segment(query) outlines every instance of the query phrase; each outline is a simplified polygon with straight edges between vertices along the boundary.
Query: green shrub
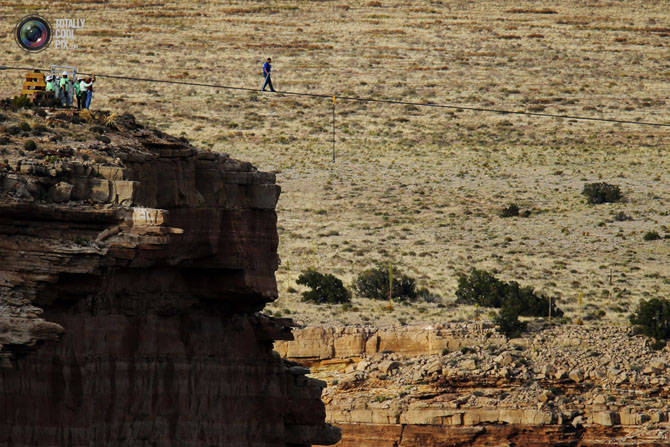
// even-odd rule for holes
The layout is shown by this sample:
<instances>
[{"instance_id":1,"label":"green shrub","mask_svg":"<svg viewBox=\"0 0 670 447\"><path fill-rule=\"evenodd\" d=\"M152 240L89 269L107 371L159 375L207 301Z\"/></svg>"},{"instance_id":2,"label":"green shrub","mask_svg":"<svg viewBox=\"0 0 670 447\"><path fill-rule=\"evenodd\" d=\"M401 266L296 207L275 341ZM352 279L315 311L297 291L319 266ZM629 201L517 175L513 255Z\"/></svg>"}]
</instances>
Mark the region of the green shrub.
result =
<instances>
[{"instance_id":1,"label":"green shrub","mask_svg":"<svg viewBox=\"0 0 670 447\"><path fill-rule=\"evenodd\" d=\"M599 204L608 202L612 203L620 201L622 197L620 190L618 186L602 182L585 184L582 192L587 198L588 203L593 204Z\"/></svg>"},{"instance_id":2,"label":"green shrub","mask_svg":"<svg viewBox=\"0 0 670 447\"><path fill-rule=\"evenodd\" d=\"M655 351L659 351L663 349L667 344L667 342L663 340L655 340L650 344L650 348Z\"/></svg>"},{"instance_id":3,"label":"green shrub","mask_svg":"<svg viewBox=\"0 0 670 447\"><path fill-rule=\"evenodd\" d=\"M636 328L638 332L658 340L666 340L670 339L670 301L666 299L653 298L649 300L644 300L639 303L635 312L629 317L630 321Z\"/></svg>"},{"instance_id":4,"label":"green shrub","mask_svg":"<svg viewBox=\"0 0 670 447\"><path fill-rule=\"evenodd\" d=\"M627 214L623 211L618 211L614 216L614 220L620 222L629 221L633 220L631 216Z\"/></svg>"},{"instance_id":5,"label":"green shrub","mask_svg":"<svg viewBox=\"0 0 670 447\"><path fill-rule=\"evenodd\" d=\"M590 312L584 316L584 321L591 321L600 320L606 316L606 311L602 309L598 309L600 310L595 310L591 312Z\"/></svg>"},{"instance_id":6,"label":"green shrub","mask_svg":"<svg viewBox=\"0 0 670 447\"><path fill-rule=\"evenodd\" d=\"M22 96L17 96L13 98L12 98L10 106L13 110L16 110L22 108L31 108L33 105L30 101L25 95L20 95Z\"/></svg>"},{"instance_id":7,"label":"green shrub","mask_svg":"<svg viewBox=\"0 0 670 447\"><path fill-rule=\"evenodd\" d=\"M320 304L325 303L345 303L350 302L351 294L344 286L340 279L331 274L323 274L311 269L303 272L298 278L297 284L305 285L313 289L302 293L303 301L308 301Z\"/></svg>"},{"instance_id":8,"label":"green shrub","mask_svg":"<svg viewBox=\"0 0 670 447\"><path fill-rule=\"evenodd\" d=\"M37 145L35 141L31 140L27 140L24 144L24 149L27 151L33 151L37 149Z\"/></svg>"},{"instance_id":9,"label":"green shrub","mask_svg":"<svg viewBox=\"0 0 670 447\"><path fill-rule=\"evenodd\" d=\"M463 275L459 275L458 280L458 287L456 293L457 298L456 302L460 304L477 304L484 307L490 307L499 308L502 306L502 302L504 295L504 284L500 281L492 274L483 270L473 269L469 276Z\"/></svg>"},{"instance_id":10,"label":"green shrub","mask_svg":"<svg viewBox=\"0 0 670 447\"><path fill-rule=\"evenodd\" d=\"M519 216L519 208L516 204L512 203L507 207L502 209L500 213L500 216L504 218L511 217L515 217Z\"/></svg>"},{"instance_id":11,"label":"green shrub","mask_svg":"<svg viewBox=\"0 0 670 447\"><path fill-rule=\"evenodd\" d=\"M661 238L660 234L656 231L649 231L644 234L643 239L646 241L650 241L657 240L661 239Z\"/></svg>"},{"instance_id":12,"label":"green shrub","mask_svg":"<svg viewBox=\"0 0 670 447\"><path fill-rule=\"evenodd\" d=\"M34 126L33 127L33 134L37 136L41 136L44 133L48 131L48 127L43 124L38 124Z\"/></svg>"},{"instance_id":13,"label":"green shrub","mask_svg":"<svg viewBox=\"0 0 670 447\"><path fill-rule=\"evenodd\" d=\"M460 304L476 304L483 307L503 308L506 303L510 306L519 308L519 315L528 316L547 316L549 312L550 298L535 293L534 289L530 286L522 287L515 281L507 282L500 281L491 273L481 270L474 269L469 276L459 275L456 294L457 298L456 302ZM555 317L563 317L563 311L556 306L555 300L551 300L551 315Z\"/></svg>"},{"instance_id":14,"label":"green shrub","mask_svg":"<svg viewBox=\"0 0 670 447\"><path fill-rule=\"evenodd\" d=\"M494 323L498 326L499 331L506 336L510 338L515 338L520 336L520 334L526 330L527 324L528 323L522 322L518 319L521 309L518 305L505 303L494 319Z\"/></svg>"},{"instance_id":15,"label":"green shrub","mask_svg":"<svg viewBox=\"0 0 670 447\"><path fill-rule=\"evenodd\" d=\"M354 288L361 296L373 299L384 300L389 298L389 267L380 264L376 267L365 271L358 275L354 283ZM393 275L392 296L393 300L400 301L414 301L421 297L428 298L430 294L425 288L417 291L415 279L401 273L401 270L393 269Z\"/></svg>"}]
</instances>

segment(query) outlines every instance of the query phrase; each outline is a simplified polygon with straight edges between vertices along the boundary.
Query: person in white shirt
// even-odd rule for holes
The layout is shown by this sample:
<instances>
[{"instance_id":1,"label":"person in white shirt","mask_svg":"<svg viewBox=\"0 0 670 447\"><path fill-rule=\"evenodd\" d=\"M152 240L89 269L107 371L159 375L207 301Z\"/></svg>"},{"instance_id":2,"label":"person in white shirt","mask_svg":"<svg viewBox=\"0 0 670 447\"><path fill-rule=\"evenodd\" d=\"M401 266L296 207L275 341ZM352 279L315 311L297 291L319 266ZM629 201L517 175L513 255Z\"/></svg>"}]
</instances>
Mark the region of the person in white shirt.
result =
<instances>
[{"instance_id":1,"label":"person in white shirt","mask_svg":"<svg viewBox=\"0 0 670 447\"><path fill-rule=\"evenodd\" d=\"M92 86L96 79L95 75L93 73L92 77L88 77L80 82L80 90L82 97L82 103L85 104L84 107L85 109L89 109L93 93L93 88Z\"/></svg>"}]
</instances>

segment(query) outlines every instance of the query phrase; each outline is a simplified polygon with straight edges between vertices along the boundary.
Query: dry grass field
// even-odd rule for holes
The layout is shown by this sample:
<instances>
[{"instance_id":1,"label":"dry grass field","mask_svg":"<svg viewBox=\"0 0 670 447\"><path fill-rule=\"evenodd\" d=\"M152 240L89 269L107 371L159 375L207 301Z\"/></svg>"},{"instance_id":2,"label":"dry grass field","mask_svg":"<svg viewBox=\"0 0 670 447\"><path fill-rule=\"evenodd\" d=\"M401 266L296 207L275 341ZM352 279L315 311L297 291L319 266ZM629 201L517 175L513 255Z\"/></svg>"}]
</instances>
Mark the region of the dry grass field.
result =
<instances>
[{"instance_id":1,"label":"dry grass field","mask_svg":"<svg viewBox=\"0 0 670 447\"><path fill-rule=\"evenodd\" d=\"M670 128L350 101L336 101L336 163L331 162L331 100L253 92L99 79L92 107L128 111L170 133L187 136L193 143L251 161L261 170L274 171L283 190L278 209L282 265L277 275L281 297L268 310L307 323L411 323L487 317L481 310L454 305L457 274L475 267L493 270L504 280L516 280L558 298L569 318L576 318L579 293L584 297L584 315L605 311L605 316L593 324L626 324L626 317L640 299L670 296L670 222ZM103 1L23 1L0 1L2 65L21 66L73 65L86 72L260 88L262 60L272 56L277 90L368 97L670 124L670 9L666 0L468 1L327 1L309 2ZM441 297L437 302L383 309L383 303L354 297L353 310L301 303L295 280L302 269L312 267L341 277L347 285L360 272L379 262L390 262ZM36 11L48 18L86 18L85 29L76 32L80 49L69 53L52 48L32 56L19 50L11 34L20 17ZM616 204L588 205L581 192L585 183L602 181L619 185L626 199ZM1 72L0 97L17 94L23 72ZM513 202L531 216L500 218L500 210ZM662 239L645 242L643 235L656 230Z\"/></svg>"}]
</instances>

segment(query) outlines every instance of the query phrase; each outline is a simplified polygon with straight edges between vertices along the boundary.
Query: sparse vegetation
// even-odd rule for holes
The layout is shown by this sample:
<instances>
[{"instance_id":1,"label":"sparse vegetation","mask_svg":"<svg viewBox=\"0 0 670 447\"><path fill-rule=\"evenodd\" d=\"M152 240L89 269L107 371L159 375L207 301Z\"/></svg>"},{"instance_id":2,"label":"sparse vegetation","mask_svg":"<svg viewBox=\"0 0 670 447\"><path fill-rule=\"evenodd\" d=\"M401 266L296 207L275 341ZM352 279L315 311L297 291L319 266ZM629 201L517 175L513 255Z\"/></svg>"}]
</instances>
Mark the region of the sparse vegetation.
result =
<instances>
[{"instance_id":1,"label":"sparse vegetation","mask_svg":"<svg viewBox=\"0 0 670 447\"><path fill-rule=\"evenodd\" d=\"M627 214L623 211L620 211L615 214L614 215L614 220L618 222L622 222L629 221L633 220L631 216Z\"/></svg>"},{"instance_id":2,"label":"sparse vegetation","mask_svg":"<svg viewBox=\"0 0 670 447\"><path fill-rule=\"evenodd\" d=\"M307 270L298 277L297 284L304 285L312 289L302 293L303 301L313 302L319 304L327 303L331 304L342 303L349 303L352 294L346 289L340 279L331 274L323 274L313 270Z\"/></svg>"},{"instance_id":3,"label":"sparse vegetation","mask_svg":"<svg viewBox=\"0 0 670 447\"><path fill-rule=\"evenodd\" d=\"M635 311L629 318L630 322L635 326L637 331L647 336L652 337L657 340L666 340L670 339L670 300L657 298L653 298L648 300L642 300L638 305Z\"/></svg>"},{"instance_id":4,"label":"sparse vegetation","mask_svg":"<svg viewBox=\"0 0 670 447\"><path fill-rule=\"evenodd\" d=\"M521 306L521 302L511 300L509 301L505 301L501 309L494 318L494 322L498 327L499 331L506 336L510 338L518 337L521 333L525 331L527 327L527 323L519 320L518 318L522 311Z\"/></svg>"},{"instance_id":5,"label":"sparse vegetation","mask_svg":"<svg viewBox=\"0 0 670 447\"><path fill-rule=\"evenodd\" d=\"M390 276L391 270L389 267L379 263L375 268L367 270L358 275L354 283L355 290L363 297L379 300L389 300L389 286L391 282ZM394 268L392 271L392 299L396 301L415 301L422 296L429 295L426 289L417 290L416 285L416 280L404 274L399 270Z\"/></svg>"},{"instance_id":6,"label":"sparse vegetation","mask_svg":"<svg viewBox=\"0 0 670 447\"><path fill-rule=\"evenodd\" d=\"M458 288L456 292L457 303L464 304L476 304L483 307L503 308L507 305L506 317L510 316L516 309L522 316L548 316L551 307L551 315L557 317L563 316L563 311L557 307L555 301L545 296L536 294L531 286L521 287L516 281L505 282L498 280L493 274L483 270L473 269L469 275L459 275L458 282Z\"/></svg>"},{"instance_id":7,"label":"sparse vegetation","mask_svg":"<svg viewBox=\"0 0 670 447\"><path fill-rule=\"evenodd\" d=\"M25 151L34 151L37 149L37 145L35 141L31 140L26 140L23 147Z\"/></svg>"},{"instance_id":8,"label":"sparse vegetation","mask_svg":"<svg viewBox=\"0 0 670 447\"><path fill-rule=\"evenodd\" d=\"M648 231L644 234L643 239L646 241L652 241L661 239L661 238L660 234L656 231Z\"/></svg>"},{"instance_id":9,"label":"sparse vegetation","mask_svg":"<svg viewBox=\"0 0 670 447\"><path fill-rule=\"evenodd\" d=\"M510 217L514 217L519 216L519 208L514 202L507 207L503 208L500 213L501 217L505 218Z\"/></svg>"},{"instance_id":10,"label":"sparse vegetation","mask_svg":"<svg viewBox=\"0 0 670 447\"><path fill-rule=\"evenodd\" d=\"M617 185L613 185L602 182L594 183L585 184L582 192L587 198L588 203L593 204L612 203L620 201L622 197L620 189Z\"/></svg>"},{"instance_id":11,"label":"sparse vegetation","mask_svg":"<svg viewBox=\"0 0 670 447\"><path fill-rule=\"evenodd\" d=\"M23 108L30 108L32 107L32 103L30 101L25 95L20 95L22 96L17 96L12 99L10 105L13 110L17 110Z\"/></svg>"},{"instance_id":12,"label":"sparse vegetation","mask_svg":"<svg viewBox=\"0 0 670 447\"><path fill-rule=\"evenodd\" d=\"M670 297L670 278L645 276L664 269L663 242L643 242L643 235L650 228L667 235L668 173L663 168L668 129L472 112L467 109L443 109L336 101L336 164L330 155L331 100L137 83L101 77L91 112L52 110L42 119L38 109L1 110L8 119L0 124L0 139L6 135L11 169L27 137L34 139L45 156L62 145L77 147L76 159L99 157L99 151L80 151L81 143L97 141L89 126L102 126L113 142L124 143L105 122L104 109L118 112L117 127L133 113L140 122L189 139L197 147L205 147L254 164L260 170L275 173L282 190L278 205L281 259L293 263L293 271L278 270L279 301L301 320L311 324L325 319L297 294L285 292L299 272L311 266L336 274L348 287L360 272L380 259L393 259L419 283L446 297L454 296L456 283L453 272L479 265L505 278L542 287L543 294L562 297L559 306L575 320L577 307L565 304L583 292L584 300L607 311L603 319L623 323L627 318L609 305L646 298L644 292ZM598 6L570 1L558 8L550 4L511 4L492 1L420 4L381 0L382 7L367 7L367 1L337 6L329 2L314 2L287 12L277 5L262 8L257 2L242 0L233 6L221 2L177 3L174 11L117 8L110 16L107 2L86 2L86 15L92 23L103 23L118 35L100 38L104 59L90 46L77 53L77 64L111 74L119 70L132 77L161 77L163 61L182 61L184 66L164 74L199 83L221 83L260 89L259 59L273 54L278 71L273 82L279 90L384 98L520 110L542 108L549 113L655 121L668 115L662 73L667 51L667 29L668 9L664 2L599 2ZM468 320L474 312L447 299L448 308L427 307L421 315L414 306L397 306L394 312L380 311L380 302L354 297L360 312L341 312L336 319L355 324L364 318L386 326L404 318L408 325L425 321ZM624 205L583 206L587 197L579 195L585 182L617 183L628 200ZM15 66L35 66L35 56L18 52L14 39L3 39L0 44ZM2 96L17 95L23 81L21 72L5 72ZM55 130L43 139L22 135L20 121L46 125ZM23 16L26 8L43 8L43 2L7 2L3 10L9 16ZM572 65L560 54L568 38L573 54L589 54L589 63ZM272 27L274 44L253 40L249 26ZM435 50L450 41L459 41L459 52L437 61ZM601 265L615 266L611 285L626 293L600 294L610 275ZM49 2L49 14L65 16L72 10L66 2ZM516 202L520 218L499 219L500 208ZM219 43L215 51L192 40L195 33ZM520 53L526 63L547 76L517 69ZM380 69L390 66L403 77L380 77ZM636 220L618 220L613 212L621 210ZM532 202L533 219L520 220ZM114 164L112 150L98 161ZM217 18L227 16L230 26L220 27ZM76 125L66 117L72 114L84 119ZM558 14L533 12L554 8ZM288 145L280 136L295 138ZM616 58L607 48L616 45ZM245 13L227 14L237 7ZM619 76L625 60L626 76ZM181 14L172 20L164 14Z\"/></svg>"}]
</instances>

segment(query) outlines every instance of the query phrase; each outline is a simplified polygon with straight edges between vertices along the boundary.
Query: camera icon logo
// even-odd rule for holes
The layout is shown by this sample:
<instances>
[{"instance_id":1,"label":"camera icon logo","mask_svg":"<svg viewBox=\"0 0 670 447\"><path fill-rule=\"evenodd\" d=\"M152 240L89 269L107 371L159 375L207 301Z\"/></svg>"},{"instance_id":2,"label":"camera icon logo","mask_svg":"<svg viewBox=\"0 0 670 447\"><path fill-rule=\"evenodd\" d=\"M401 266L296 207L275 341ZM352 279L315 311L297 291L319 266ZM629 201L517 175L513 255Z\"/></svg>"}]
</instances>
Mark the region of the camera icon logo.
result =
<instances>
[{"instance_id":1,"label":"camera icon logo","mask_svg":"<svg viewBox=\"0 0 670 447\"><path fill-rule=\"evenodd\" d=\"M38 15L29 15L20 20L15 29L14 34L15 39L18 45L23 49L30 52L38 52L44 50L50 45L53 34L52 28L49 22L44 18Z\"/></svg>"}]
</instances>

